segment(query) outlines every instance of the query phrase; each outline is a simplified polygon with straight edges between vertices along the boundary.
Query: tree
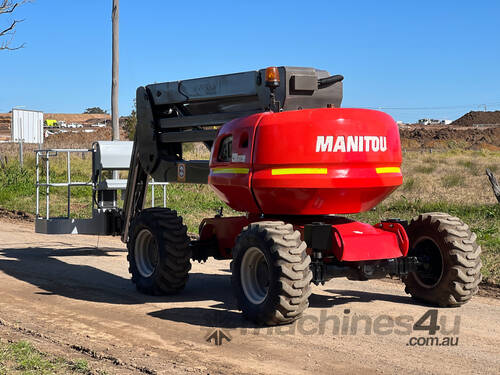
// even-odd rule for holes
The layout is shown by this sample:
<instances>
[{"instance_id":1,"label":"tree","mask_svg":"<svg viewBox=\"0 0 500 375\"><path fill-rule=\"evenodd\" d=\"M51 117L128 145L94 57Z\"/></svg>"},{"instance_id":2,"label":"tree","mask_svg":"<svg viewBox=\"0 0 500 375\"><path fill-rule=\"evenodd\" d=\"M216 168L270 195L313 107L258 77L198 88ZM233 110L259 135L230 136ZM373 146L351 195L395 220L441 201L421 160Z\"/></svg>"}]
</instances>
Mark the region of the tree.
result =
<instances>
[{"instance_id":1,"label":"tree","mask_svg":"<svg viewBox=\"0 0 500 375\"><path fill-rule=\"evenodd\" d=\"M0 40L0 50L14 50L19 49L24 47L24 43L15 47L11 47L10 45L12 41L15 34L17 24L24 20L14 20L9 23L10 25L5 28L0 26L0 38L5 38L5 40ZM17 7L29 1L30 0L23 0L15 2L11 0L0 0L0 15L7 14L11 14L15 11Z\"/></svg>"},{"instance_id":2,"label":"tree","mask_svg":"<svg viewBox=\"0 0 500 375\"><path fill-rule=\"evenodd\" d=\"M134 98L134 106L132 110L130 115L126 118L125 123L125 130L126 130L128 134L129 140L134 140L137 122L136 103Z\"/></svg>"},{"instance_id":3,"label":"tree","mask_svg":"<svg viewBox=\"0 0 500 375\"><path fill-rule=\"evenodd\" d=\"M91 108L87 108L83 113L84 114L106 114L108 113L99 107L89 107Z\"/></svg>"}]
</instances>

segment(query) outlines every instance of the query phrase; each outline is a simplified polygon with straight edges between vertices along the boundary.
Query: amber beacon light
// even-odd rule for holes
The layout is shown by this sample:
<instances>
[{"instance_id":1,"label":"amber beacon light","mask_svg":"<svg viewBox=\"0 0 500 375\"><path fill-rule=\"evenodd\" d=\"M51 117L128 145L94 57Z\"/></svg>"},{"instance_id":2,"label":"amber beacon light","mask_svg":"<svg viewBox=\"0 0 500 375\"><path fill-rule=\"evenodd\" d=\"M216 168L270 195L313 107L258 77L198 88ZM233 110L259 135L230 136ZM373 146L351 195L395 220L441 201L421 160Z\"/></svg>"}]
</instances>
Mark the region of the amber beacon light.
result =
<instances>
[{"instance_id":1,"label":"amber beacon light","mask_svg":"<svg viewBox=\"0 0 500 375\"><path fill-rule=\"evenodd\" d=\"M280 85L280 81L279 72L277 67L268 67L267 69L266 67L265 78L265 82L267 87L271 88L275 88L279 86Z\"/></svg>"}]
</instances>

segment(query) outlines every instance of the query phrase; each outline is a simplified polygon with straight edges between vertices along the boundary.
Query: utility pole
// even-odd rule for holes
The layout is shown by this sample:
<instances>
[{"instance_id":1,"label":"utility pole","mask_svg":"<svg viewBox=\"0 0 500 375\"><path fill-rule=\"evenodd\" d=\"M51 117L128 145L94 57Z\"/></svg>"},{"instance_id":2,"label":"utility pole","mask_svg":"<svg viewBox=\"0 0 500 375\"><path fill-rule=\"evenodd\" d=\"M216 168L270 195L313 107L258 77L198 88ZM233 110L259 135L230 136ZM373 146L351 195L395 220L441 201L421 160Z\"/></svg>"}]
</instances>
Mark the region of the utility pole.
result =
<instances>
[{"instance_id":1,"label":"utility pole","mask_svg":"<svg viewBox=\"0 0 500 375\"><path fill-rule=\"evenodd\" d=\"M113 0L112 17L112 82L111 105L112 129L112 141L119 141L120 137L119 120L118 100L119 78L119 0ZM113 179L119 179L119 170L113 170Z\"/></svg>"},{"instance_id":2,"label":"utility pole","mask_svg":"<svg viewBox=\"0 0 500 375\"><path fill-rule=\"evenodd\" d=\"M116 141L120 139L119 124L118 98L119 80L119 0L113 0L112 17L112 88L111 99L112 133L112 140Z\"/></svg>"}]
</instances>

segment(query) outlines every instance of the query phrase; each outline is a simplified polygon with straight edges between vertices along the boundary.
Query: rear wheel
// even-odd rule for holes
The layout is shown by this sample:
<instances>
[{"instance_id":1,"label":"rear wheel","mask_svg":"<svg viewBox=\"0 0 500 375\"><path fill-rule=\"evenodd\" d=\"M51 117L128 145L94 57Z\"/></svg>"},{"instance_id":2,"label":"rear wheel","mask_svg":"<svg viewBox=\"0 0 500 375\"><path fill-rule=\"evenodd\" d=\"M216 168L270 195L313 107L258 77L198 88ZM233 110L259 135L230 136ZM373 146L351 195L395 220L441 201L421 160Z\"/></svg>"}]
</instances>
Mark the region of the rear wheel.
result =
<instances>
[{"instance_id":1,"label":"rear wheel","mask_svg":"<svg viewBox=\"0 0 500 375\"><path fill-rule=\"evenodd\" d=\"M311 293L311 285L312 273L309 268L310 258L306 252L306 244L300 238L300 233L294 230L292 225L277 221L252 223L244 229L238 237L233 251L232 274L232 283L239 307L246 318L260 324L272 325L289 323L299 318L308 305L308 299Z\"/></svg>"},{"instance_id":2,"label":"rear wheel","mask_svg":"<svg viewBox=\"0 0 500 375\"><path fill-rule=\"evenodd\" d=\"M132 221L130 227L130 237L127 245L128 251L129 271L132 275L132 280L140 292L152 295L173 294L182 290L186 284L191 266L190 260L191 256L186 226L182 224L182 218L177 215L176 211L160 208L142 210Z\"/></svg>"},{"instance_id":3,"label":"rear wheel","mask_svg":"<svg viewBox=\"0 0 500 375\"><path fill-rule=\"evenodd\" d=\"M480 258L481 248L476 242L476 235L470 231L469 227L458 218L445 213L425 213L412 220L407 230L410 243L409 256L417 257L423 265L417 272L411 273L405 278L406 290L412 297L445 307L459 306L467 302L478 290L478 286L482 279L480 271L482 264Z\"/></svg>"}]
</instances>

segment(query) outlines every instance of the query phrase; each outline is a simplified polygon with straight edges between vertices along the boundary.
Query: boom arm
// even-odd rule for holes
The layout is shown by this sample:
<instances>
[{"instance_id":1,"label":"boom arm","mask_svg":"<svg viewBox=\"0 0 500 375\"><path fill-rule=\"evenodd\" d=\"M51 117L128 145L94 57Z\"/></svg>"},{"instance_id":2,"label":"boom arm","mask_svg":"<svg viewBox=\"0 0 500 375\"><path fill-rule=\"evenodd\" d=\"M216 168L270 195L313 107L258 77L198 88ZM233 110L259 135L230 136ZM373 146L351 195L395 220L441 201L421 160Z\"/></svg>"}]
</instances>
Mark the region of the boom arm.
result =
<instances>
[{"instance_id":1,"label":"boom arm","mask_svg":"<svg viewBox=\"0 0 500 375\"><path fill-rule=\"evenodd\" d=\"M126 193L124 201L123 216L123 230L121 238L123 242L128 242L128 233L131 219L143 208L146 195L147 183L148 175L142 167L139 160L137 142L137 138L135 138L131 159L131 162L128 176Z\"/></svg>"},{"instance_id":2,"label":"boom arm","mask_svg":"<svg viewBox=\"0 0 500 375\"><path fill-rule=\"evenodd\" d=\"M284 111L312 108L340 107L342 99L342 76L332 76L326 71L312 68L278 67L281 83L271 92L265 81L265 69L239 73L179 81L154 84L138 88L136 97L137 113L137 125L124 205L122 241L127 242L130 222L137 213L143 208L147 183L148 175L161 182L208 183L209 160L183 160L182 144L188 142L202 142L210 149L216 137L218 127L234 119L269 110Z\"/></svg>"}]
</instances>

